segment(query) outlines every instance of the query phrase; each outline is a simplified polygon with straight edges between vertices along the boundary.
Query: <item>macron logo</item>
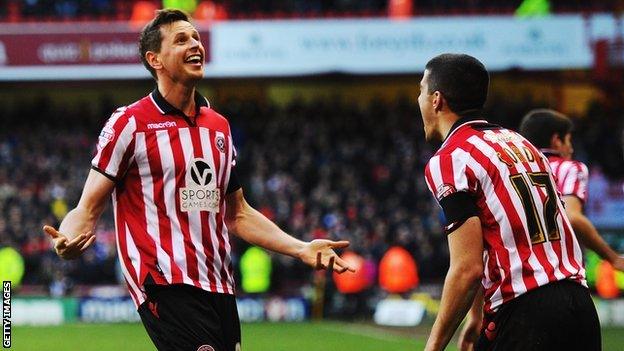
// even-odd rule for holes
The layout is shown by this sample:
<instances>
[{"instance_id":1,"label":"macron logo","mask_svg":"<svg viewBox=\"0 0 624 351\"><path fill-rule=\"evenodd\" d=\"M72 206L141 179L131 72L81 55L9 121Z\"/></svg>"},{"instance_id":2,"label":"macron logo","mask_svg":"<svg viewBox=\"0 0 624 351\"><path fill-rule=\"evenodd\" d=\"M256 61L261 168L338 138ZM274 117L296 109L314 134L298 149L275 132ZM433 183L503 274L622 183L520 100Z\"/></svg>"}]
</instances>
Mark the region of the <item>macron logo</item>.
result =
<instances>
[{"instance_id":1,"label":"macron logo","mask_svg":"<svg viewBox=\"0 0 624 351\"><path fill-rule=\"evenodd\" d=\"M166 121L168 122L157 123L153 123L147 124L147 128L150 129L157 129L164 128L175 127L177 126L176 122Z\"/></svg>"}]
</instances>

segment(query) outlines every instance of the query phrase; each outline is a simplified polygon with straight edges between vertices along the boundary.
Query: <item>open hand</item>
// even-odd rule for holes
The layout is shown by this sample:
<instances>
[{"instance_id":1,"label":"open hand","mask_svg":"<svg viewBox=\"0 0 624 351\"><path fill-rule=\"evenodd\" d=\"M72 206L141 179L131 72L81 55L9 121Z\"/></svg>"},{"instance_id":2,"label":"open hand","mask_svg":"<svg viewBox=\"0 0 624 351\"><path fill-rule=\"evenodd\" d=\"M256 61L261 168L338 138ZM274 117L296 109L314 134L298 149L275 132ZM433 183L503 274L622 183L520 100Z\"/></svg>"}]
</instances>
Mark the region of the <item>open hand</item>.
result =
<instances>
[{"instance_id":1,"label":"open hand","mask_svg":"<svg viewBox=\"0 0 624 351\"><path fill-rule=\"evenodd\" d=\"M355 269L351 267L335 253L333 249L345 248L350 245L348 241L334 241L322 239L317 239L310 242L306 242L299 255L299 256L302 261L318 270L326 269L331 271L332 270L338 273L343 273L347 271L355 272Z\"/></svg>"},{"instance_id":2,"label":"open hand","mask_svg":"<svg viewBox=\"0 0 624 351\"><path fill-rule=\"evenodd\" d=\"M68 240L67 236L59 232L54 228L46 224L43 228L44 232L52 238L55 250L58 256L64 259L70 260L78 258L95 240L95 235L90 231L79 235L72 240Z\"/></svg>"}]
</instances>

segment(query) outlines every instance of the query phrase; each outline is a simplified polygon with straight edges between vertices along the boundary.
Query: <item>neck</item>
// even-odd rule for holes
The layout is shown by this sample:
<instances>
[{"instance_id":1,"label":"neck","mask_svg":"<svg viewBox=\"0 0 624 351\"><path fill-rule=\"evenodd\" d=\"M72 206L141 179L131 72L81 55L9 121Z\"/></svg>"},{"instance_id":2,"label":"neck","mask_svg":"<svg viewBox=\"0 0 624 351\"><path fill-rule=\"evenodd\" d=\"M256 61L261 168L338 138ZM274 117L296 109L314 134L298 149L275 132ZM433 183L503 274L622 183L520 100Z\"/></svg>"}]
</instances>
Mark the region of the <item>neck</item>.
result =
<instances>
[{"instance_id":1,"label":"neck","mask_svg":"<svg viewBox=\"0 0 624 351\"><path fill-rule=\"evenodd\" d=\"M445 140L450 132L451 129L455 122L461 118L457 115L449 112L444 114L440 117L439 124L439 128L442 139L443 140Z\"/></svg>"},{"instance_id":2,"label":"neck","mask_svg":"<svg viewBox=\"0 0 624 351\"><path fill-rule=\"evenodd\" d=\"M158 89L165 100L188 116L195 116L196 109L195 102L195 85L185 85L168 81L164 79L158 79Z\"/></svg>"}]
</instances>

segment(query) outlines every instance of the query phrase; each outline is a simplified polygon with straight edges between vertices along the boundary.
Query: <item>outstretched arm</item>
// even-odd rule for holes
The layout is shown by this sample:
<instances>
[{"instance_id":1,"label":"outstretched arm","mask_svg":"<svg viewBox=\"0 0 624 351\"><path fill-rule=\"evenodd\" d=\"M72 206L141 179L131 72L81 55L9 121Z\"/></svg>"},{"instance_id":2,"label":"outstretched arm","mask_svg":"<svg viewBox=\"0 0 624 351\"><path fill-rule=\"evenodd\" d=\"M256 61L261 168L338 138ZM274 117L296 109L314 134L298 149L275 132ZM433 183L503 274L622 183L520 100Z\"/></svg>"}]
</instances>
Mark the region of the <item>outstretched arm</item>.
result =
<instances>
[{"instance_id":1,"label":"outstretched arm","mask_svg":"<svg viewBox=\"0 0 624 351\"><path fill-rule=\"evenodd\" d=\"M63 220L58 231L54 228L48 225L44 226L43 230L53 239L56 253L62 258L67 259L74 259L80 256L95 240L95 236L93 233L96 223L104 209L107 197L110 195L114 187L114 182L97 171L91 170L88 176L84 186L82 195L77 206L69 212Z\"/></svg>"},{"instance_id":2,"label":"outstretched arm","mask_svg":"<svg viewBox=\"0 0 624 351\"><path fill-rule=\"evenodd\" d=\"M564 200L566 207L566 212L576 235L583 245L594 251L600 256L613 265L616 270L624 271L624 257L619 256L604 240L591 222L584 214L581 200L575 196L564 196Z\"/></svg>"},{"instance_id":3,"label":"outstretched arm","mask_svg":"<svg viewBox=\"0 0 624 351\"><path fill-rule=\"evenodd\" d=\"M341 273L347 270L353 270L349 265L337 256L333 249L346 247L350 244L346 241L314 240L310 242L304 242L289 235L267 218L248 204L243 195L243 191L240 189L226 196L226 223L228 230L248 242L266 249L300 259L305 263L319 269L329 268Z\"/></svg>"},{"instance_id":4,"label":"outstretched arm","mask_svg":"<svg viewBox=\"0 0 624 351\"><path fill-rule=\"evenodd\" d=\"M444 284L439 312L432 328L425 350L429 351L444 350L461 322L473 303L476 294L479 289L481 279L483 272L483 239L480 219L475 216L468 219L448 236L450 256L450 266Z\"/></svg>"}]
</instances>

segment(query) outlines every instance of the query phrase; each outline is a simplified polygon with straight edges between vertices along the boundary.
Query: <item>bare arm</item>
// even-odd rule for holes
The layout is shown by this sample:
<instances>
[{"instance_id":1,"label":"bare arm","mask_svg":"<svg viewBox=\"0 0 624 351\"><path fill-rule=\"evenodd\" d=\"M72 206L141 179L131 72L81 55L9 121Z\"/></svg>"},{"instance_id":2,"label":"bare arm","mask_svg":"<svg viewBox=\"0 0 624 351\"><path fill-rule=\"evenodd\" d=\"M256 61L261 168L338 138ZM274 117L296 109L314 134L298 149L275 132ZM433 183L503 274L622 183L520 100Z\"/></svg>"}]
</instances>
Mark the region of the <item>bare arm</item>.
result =
<instances>
[{"instance_id":1,"label":"bare arm","mask_svg":"<svg viewBox=\"0 0 624 351\"><path fill-rule=\"evenodd\" d=\"M475 296L471 307L469 311L458 341L458 346L461 351L472 351L480 333L483 321L483 315L484 293L482 286L480 286Z\"/></svg>"},{"instance_id":2,"label":"bare arm","mask_svg":"<svg viewBox=\"0 0 624 351\"><path fill-rule=\"evenodd\" d=\"M66 215L61 224L58 231L52 227L47 225L42 229L54 240L56 253L64 259L74 259L78 257L92 244L95 239L93 232L97 221L104 210L107 198L111 193L114 187L114 182L97 171L91 170L85 183L81 197L77 206Z\"/></svg>"},{"instance_id":3,"label":"bare arm","mask_svg":"<svg viewBox=\"0 0 624 351\"><path fill-rule=\"evenodd\" d=\"M483 273L483 241L481 225L479 217L471 217L457 229L448 236L450 255L450 266L445 281L441 300L440 309L428 340L425 351L443 350L446 346L473 303L475 295L479 289L480 280Z\"/></svg>"},{"instance_id":4,"label":"bare arm","mask_svg":"<svg viewBox=\"0 0 624 351\"><path fill-rule=\"evenodd\" d=\"M304 242L293 237L284 232L276 225L248 204L243 195L243 191L240 189L226 196L226 225L231 232L250 243L272 251L300 259L304 262L318 269L331 267L338 272L343 272L350 268L347 263L338 257L332 249L336 248L343 248L348 246L348 242L344 241L335 242L328 240L314 240L310 242ZM332 267L335 263L336 267Z\"/></svg>"},{"instance_id":5,"label":"bare arm","mask_svg":"<svg viewBox=\"0 0 624 351\"><path fill-rule=\"evenodd\" d=\"M583 245L596 252L597 254L610 263L617 269L624 272L624 258L620 256L605 242L589 219L584 214L581 200L574 196L564 196L564 200L566 207L566 213L577 237L581 241Z\"/></svg>"}]
</instances>

